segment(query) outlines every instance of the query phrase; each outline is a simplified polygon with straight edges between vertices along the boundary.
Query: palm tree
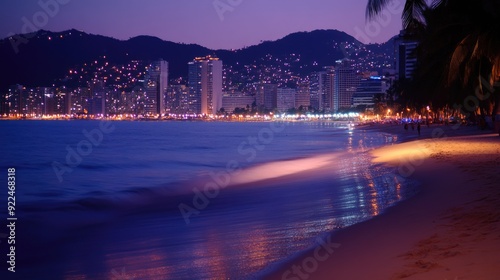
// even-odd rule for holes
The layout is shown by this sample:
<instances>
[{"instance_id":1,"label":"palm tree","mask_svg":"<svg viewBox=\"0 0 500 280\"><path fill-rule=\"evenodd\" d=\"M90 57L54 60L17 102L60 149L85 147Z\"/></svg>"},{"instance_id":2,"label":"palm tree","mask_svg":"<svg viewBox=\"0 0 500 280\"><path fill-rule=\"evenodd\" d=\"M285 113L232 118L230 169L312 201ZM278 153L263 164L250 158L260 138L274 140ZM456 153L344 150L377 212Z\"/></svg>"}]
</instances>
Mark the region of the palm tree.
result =
<instances>
[{"instance_id":1,"label":"palm tree","mask_svg":"<svg viewBox=\"0 0 500 280\"><path fill-rule=\"evenodd\" d=\"M402 16L403 28L408 29L412 24L415 25L425 24L424 12L428 7L425 0L407 0L404 8ZM377 16L392 0L368 0L368 3L366 11L366 18L371 20Z\"/></svg>"},{"instance_id":2,"label":"palm tree","mask_svg":"<svg viewBox=\"0 0 500 280\"><path fill-rule=\"evenodd\" d=\"M481 115L485 115L491 113L493 118L495 113L500 115L500 92L495 88L500 80L500 3L494 0L470 1L464 2L460 1L440 0L439 5L443 10L447 10L456 15L454 19L448 20L448 24L460 33L459 42L455 45L450 59L448 75L448 84L457 83L461 83L465 88L470 87L477 89L474 93L480 102Z\"/></svg>"},{"instance_id":3,"label":"palm tree","mask_svg":"<svg viewBox=\"0 0 500 280\"><path fill-rule=\"evenodd\" d=\"M403 28L418 33L416 37L420 39L420 44L417 55L418 63L414 82L418 85L424 85L422 97L436 101L441 105L457 102L462 103L467 96L476 96L479 101L479 107L482 115L490 113L500 115L500 93L498 89L500 78L500 1L494 0L434 0L429 7L424 0L406 0L402 16ZM376 16L389 4L391 0L368 0L366 15L367 19L372 19Z\"/></svg>"}]
</instances>

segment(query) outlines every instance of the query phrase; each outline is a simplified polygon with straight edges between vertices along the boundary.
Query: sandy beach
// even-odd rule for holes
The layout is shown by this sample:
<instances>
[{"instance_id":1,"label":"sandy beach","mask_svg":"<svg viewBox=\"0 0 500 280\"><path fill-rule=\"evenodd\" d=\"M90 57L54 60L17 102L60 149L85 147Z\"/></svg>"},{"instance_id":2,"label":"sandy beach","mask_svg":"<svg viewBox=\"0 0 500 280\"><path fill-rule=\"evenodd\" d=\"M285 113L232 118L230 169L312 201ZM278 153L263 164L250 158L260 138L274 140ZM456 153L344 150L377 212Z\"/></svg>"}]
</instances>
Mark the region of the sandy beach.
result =
<instances>
[{"instance_id":1,"label":"sandy beach","mask_svg":"<svg viewBox=\"0 0 500 280\"><path fill-rule=\"evenodd\" d=\"M414 179L421 183L420 192L413 197L389 209L382 215L331 234L315 247L296 257L266 277L266 279L418 279L500 279L500 137L490 131L481 131L474 127L438 126L422 127L421 136L414 130L404 131L400 125L378 125L367 129L375 129L398 135L405 142L372 150L373 163L394 166L397 180Z\"/></svg>"}]
</instances>

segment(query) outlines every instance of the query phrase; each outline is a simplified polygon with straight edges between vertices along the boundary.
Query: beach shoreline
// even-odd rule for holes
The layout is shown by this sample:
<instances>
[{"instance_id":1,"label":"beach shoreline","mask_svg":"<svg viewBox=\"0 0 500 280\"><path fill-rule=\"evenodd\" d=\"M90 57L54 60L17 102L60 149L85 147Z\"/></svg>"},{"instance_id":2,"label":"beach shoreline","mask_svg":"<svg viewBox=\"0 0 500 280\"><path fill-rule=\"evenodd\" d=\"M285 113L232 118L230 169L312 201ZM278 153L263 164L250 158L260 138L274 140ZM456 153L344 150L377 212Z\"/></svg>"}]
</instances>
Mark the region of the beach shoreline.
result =
<instances>
[{"instance_id":1,"label":"beach shoreline","mask_svg":"<svg viewBox=\"0 0 500 280\"><path fill-rule=\"evenodd\" d=\"M375 125L361 129L374 130L398 136L396 143L372 150L373 164L382 164L396 167L397 176L402 180L410 178L421 182L421 193L388 209L384 213L369 220L332 233L326 238L339 246L324 255L319 254L321 245L317 245L281 265L277 270L264 277L265 279L495 279L500 273L500 223L500 189L496 188L500 179L500 137L490 131L482 131L475 127L433 125L429 127L423 126L420 136L415 129L405 131L400 125Z\"/></svg>"}]
</instances>

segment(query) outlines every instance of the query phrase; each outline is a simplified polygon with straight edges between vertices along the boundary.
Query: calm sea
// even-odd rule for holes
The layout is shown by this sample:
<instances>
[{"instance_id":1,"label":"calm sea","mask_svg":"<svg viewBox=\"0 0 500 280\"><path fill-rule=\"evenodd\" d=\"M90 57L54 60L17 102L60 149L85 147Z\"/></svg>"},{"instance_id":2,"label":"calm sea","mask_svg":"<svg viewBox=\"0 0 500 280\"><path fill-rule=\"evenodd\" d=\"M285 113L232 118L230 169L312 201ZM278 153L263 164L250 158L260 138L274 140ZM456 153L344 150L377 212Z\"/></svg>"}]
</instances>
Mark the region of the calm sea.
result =
<instances>
[{"instance_id":1,"label":"calm sea","mask_svg":"<svg viewBox=\"0 0 500 280\"><path fill-rule=\"evenodd\" d=\"M289 123L267 122L115 122L85 121L0 121L1 182L6 182L8 168L16 168L16 275L17 279L254 279L294 254L313 246L317 237L378 215L388 207L412 195L417 190L412 182L400 180L391 168L371 164L368 150L398 141L396 136L370 131L345 129L329 122ZM7 187L4 183L4 190L0 192L1 203L0 220L6 224L7 210ZM0 239L2 274L6 271L7 239Z\"/></svg>"}]
</instances>

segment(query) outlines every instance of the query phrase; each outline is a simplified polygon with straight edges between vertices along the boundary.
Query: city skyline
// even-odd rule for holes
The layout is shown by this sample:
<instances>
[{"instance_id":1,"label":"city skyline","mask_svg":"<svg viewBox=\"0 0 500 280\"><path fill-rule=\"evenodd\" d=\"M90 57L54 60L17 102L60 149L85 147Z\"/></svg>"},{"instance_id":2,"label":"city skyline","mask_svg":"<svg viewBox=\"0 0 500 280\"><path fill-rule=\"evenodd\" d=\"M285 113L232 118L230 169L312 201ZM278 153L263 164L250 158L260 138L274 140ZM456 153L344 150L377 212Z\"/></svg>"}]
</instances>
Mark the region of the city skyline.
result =
<instances>
[{"instance_id":1,"label":"city skyline","mask_svg":"<svg viewBox=\"0 0 500 280\"><path fill-rule=\"evenodd\" d=\"M57 32L74 28L86 32L124 40L141 35L148 35L172 42L193 43L212 49L237 49L258 44L263 41L276 40L294 32L309 31L320 29L337 29L353 36L363 43L378 43L385 42L398 33L401 28L401 12L403 5L402 1L394 0L385 14L373 21L365 21L366 0L346 1L315 0L306 2L280 0L269 3L262 0L251 1L205 0L194 5L189 1L171 1L167 2L149 1L138 5L133 1L105 1L107 2L68 0L17 1L14 5L8 1L0 3L0 15L3 20L0 30L0 37L5 38L15 34L21 34L42 29Z\"/></svg>"},{"instance_id":2,"label":"city skyline","mask_svg":"<svg viewBox=\"0 0 500 280\"><path fill-rule=\"evenodd\" d=\"M155 62L144 58L125 60L120 63L103 55L65 69L66 74L47 92L28 84L27 90L11 84L9 90L2 99L2 113L31 114L35 112L63 112L80 114L101 115L129 113L152 115L160 115L178 112L213 115L226 112L223 103L234 109L268 111L276 109L282 113L289 110L335 112L352 107L352 98L362 73L388 74L394 65L392 55L380 45L368 46L355 42L369 43L382 33L396 17L399 1L393 0L381 20L371 22L363 28L355 25L353 37L344 32L319 30L313 32L297 33L292 36L295 40L286 44L297 46L295 50L289 50L282 42L278 49L287 49L285 55L273 52L269 44L263 44L266 55L256 56L253 62L249 58L242 66L229 55L237 52L220 52L224 59L231 62L223 67L216 51L212 56L203 57L205 49L199 49L193 61L181 67L188 70L187 80L182 76L177 58L167 54L157 54L160 60ZM76 0L41 0L36 3L38 7L31 17L21 16L21 33L51 28L63 14L81 3ZM232 15L247 2L243 0L213 0L212 5L220 21L233 25L226 16ZM38 32L35 39L39 42L44 39L54 44L80 37L101 39L102 36L88 35L71 29L57 35L52 33ZM198 31L205 28L202 17L195 17L196 7L191 12L185 14L185 21L178 22L176 30L188 30L193 23ZM275 24L264 30L273 30L284 22L279 20L282 15L293 16L289 9L304 7L292 1L271 13ZM349 73L336 75L333 66L339 58L350 64ZM147 14L155 26L163 21L151 11L137 10L132 15L139 17ZM324 45L329 46L327 50L318 51L332 56L320 57L310 56L309 49ZM212 28L218 35L208 32L214 40L233 37L217 28ZM26 43L22 36L13 36L9 38L15 50L22 43ZM317 88L313 76L322 66L324 71L331 67L330 71L319 72L321 88ZM261 36L263 31L254 25L247 37ZM101 10L108 2L93 11L98 22ZM277 84L271 88L259 90L261 84ZM324 4L322 8L327 8L329 1L313 0L317 4ZM301 15L313 19L305 8L300 10ZM120 11L126 11L131 2L125 2ZM139 32L154 32L142 25ZM346 18L336 17L335 22L347 22ZM265 14L272 7L268 4L261 12ZM147 10L153 1L148 1L143 6ZM114 18L114 13L107 13L107 20ZM155 11L162 10L163 6L158 3ZM165 30L170 30L173 25L163 25ZM108 25L104 25L98 33L102 34ZM248 103L248 96L254 96L254 101ZM68 44L68 49L74 49L75 45ZM198 40L196 33L188 34ZM88 7L96 7L91 0ZM109 45L102 52L109 53ZM111 28L116 32L124 29ZM102 45L93 43L92 47ZM307 36L313 40L303 39ZM127 57L130 51L125 51Z\"/></svg>"},{"instance_id":3,"label":"city skyline","mask_svg":"<svg viewBox=\"0 0 500 280\"><path fill-rule=\"evenodd\" d=\"M248 113L263 113L310 112L339 113L346 110L364 110L373 111L377 94L384 97L386 88L381 86L395 77L372 76L377 72L355 73L348 60L340 62L342 65L323 67L329 71L314 72L303 82L292 88L264 82L259 85L256 92L222 91L223 62L217 58L209 56L206 57L196 57L188 63L189 73L187 84L168 85L168 62L163 60L155 61L147 65L142 87L138 85L129 91L120 91L115 88L105 86L105 82L97 79L85 87L70 88L64 87L25 87L21 85L12 85L6 94L0 95L0 114L4 117L23 118L28 117L39 118L43 116L65 115L80 118L84 115L94 117L106 117L128 115L153 117L168 116L172 114L207 116ZM369 91L359 88L362 95L362 102L354 102L353 96L360 82L369 80L372 85ZM317 82L315 76L320 78Z\"/></svg>"}]
</instances>

